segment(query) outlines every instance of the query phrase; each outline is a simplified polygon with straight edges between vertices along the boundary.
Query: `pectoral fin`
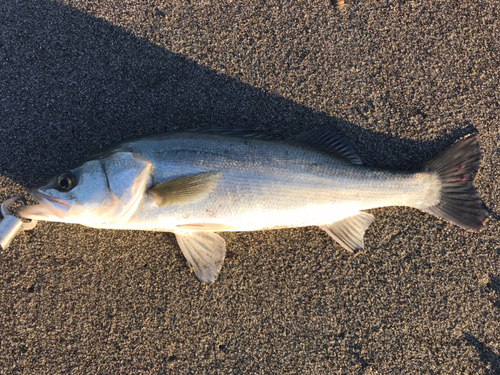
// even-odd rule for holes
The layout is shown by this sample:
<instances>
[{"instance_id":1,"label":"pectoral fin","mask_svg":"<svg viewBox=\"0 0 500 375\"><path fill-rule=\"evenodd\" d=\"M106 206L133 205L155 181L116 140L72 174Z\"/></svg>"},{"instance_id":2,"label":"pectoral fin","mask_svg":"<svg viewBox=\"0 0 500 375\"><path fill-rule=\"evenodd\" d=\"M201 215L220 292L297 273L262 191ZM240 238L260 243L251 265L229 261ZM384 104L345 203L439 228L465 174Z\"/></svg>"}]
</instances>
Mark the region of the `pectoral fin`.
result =
<instances>
[{"instance_id":1,"label":"pectoral fin","mask_svg":"<svg viewBox=\"0 0 500 375\"><path fill-rule=\"evenodd\" d=\"M363 249L363 239L365 231L374 219L373 215L364 212L359 212L358 214L330 224L319 226L343 247L350 252L354 252Z\"/></svg>"},{"instance_id":2,"label":"pectoral fin","mask_svg":"<svg viewBox=\"0 0 500 375\"><path fill-rule=\"evenodd\" d=\"M221 269L225 256L225 242L223 238L217 234L210 232L197 232L183 231L181 232L176 232L175 235L182 252L188 262L193 268L195 274L200 281L209 284L213 283Z\"/></svg>"},{"instance_id":3,"label":"pectoral fin","mask_svg":"<svg viewBox=\"0 0 500 375\"><path fill-rule=\"evenodd\" d=\"M218 184L221 178L221 174L218 172L207 172L175 178L156 185L147 191L153 198L158 206L161 207L189 202L194 202L205 198L209 193L213 191Z\"/></svg>"}]
</instances>

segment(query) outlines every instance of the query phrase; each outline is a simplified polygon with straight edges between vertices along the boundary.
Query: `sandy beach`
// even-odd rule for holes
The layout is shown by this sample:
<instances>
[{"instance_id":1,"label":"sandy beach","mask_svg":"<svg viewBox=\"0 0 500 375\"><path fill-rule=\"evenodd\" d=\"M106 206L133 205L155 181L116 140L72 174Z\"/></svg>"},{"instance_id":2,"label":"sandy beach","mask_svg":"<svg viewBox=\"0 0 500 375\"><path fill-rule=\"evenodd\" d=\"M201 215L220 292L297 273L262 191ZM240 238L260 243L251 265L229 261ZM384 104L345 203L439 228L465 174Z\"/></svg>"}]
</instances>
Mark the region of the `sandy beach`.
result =
<instances>
[{"instance_id":1,"label":"sandy beach","mask_svg":"<svg viewBox=\"0 0 500 375\"><path fill-rule=\"evenodd\" d=\"M173 130L204 127L258 128L281 139L323 126L334 126L349 138L367 165L396 170L416 167L466 135L478 133L483 157L474 184L492 216L480 233L469 232L416 209L397 207L370 210L376 219L366 233L364 250L352 256L316 227L256 232L222 233L229 249L220 275L212 286L201 285L189 268L171 233L101 230L76 225L40 222L34 230L20 234L6 251L0 252L0 374L500 374L500 226L496 218L500 211L500 8L498 0L444 1L349 0L339 9L334 1L315 0L295 1L234 0L216 1L177 1L5 0L0 3L0 202L19 193L26 196L29 188L116 141Z\"/></svg>"}]
</instances>

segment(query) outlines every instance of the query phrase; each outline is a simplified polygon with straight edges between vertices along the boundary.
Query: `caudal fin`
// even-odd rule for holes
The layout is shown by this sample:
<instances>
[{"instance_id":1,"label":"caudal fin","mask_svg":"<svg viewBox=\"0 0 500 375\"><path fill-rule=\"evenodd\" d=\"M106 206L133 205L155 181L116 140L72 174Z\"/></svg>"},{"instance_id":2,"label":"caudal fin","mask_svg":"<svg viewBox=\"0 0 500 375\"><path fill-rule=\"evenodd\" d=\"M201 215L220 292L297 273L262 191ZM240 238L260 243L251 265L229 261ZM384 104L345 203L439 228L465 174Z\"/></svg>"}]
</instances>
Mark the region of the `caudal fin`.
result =
<instances>
[{"instance_id":1,"label":"caudal fin","mask_svg":"<svg viewBox=\"0 0 500 375\"><path fill-rule=\"evenodd\" d=\"M479 145L476 134L459 141L425 164L423 168L425 171L437 173L441 181L441 192L440 201L437 205L425 208L423 210L443 219L447 220L463 228L478 231L484 227L484 222L489 215L483 204L481 199L477 194L472 184L481 156Z\"/></svg>"}]
</instances>

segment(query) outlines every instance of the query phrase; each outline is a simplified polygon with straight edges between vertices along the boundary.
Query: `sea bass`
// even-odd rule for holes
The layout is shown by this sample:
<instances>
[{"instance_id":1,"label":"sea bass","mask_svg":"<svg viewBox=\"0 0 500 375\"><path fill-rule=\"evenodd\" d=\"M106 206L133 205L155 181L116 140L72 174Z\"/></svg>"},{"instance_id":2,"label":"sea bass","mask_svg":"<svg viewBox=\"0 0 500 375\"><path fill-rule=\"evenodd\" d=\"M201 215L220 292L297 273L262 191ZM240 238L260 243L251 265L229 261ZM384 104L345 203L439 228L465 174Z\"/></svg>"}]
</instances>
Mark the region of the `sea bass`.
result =
<instances>
[{"instance_id":1,"label":"sea bass","mask_svg":"<svg viewBox=\"0 0 500 375\"><path fill-rule=\"evenodd\" d=\"M47 184L29 191L39 204L19 208L19 214L24 218L82 224L98 228L162 231L173 232L186 259L201 282L212 283L220 271L226 253L225 242L217 231L247 231L318 225L344 248L353 252L363 248L363 235L375 217L363 210L386 206L410 206L427 212L470 230L477 231L483 227L488 214L472 185L480 155L477 137L473 135L458 142L424 165L412 171L389 171L365 166L348 140L333 128L324 128L282 141L276 141L256 131L232 129L202 129L167 133L119 143L53 178Z\"/></svg>"}]
</instances>

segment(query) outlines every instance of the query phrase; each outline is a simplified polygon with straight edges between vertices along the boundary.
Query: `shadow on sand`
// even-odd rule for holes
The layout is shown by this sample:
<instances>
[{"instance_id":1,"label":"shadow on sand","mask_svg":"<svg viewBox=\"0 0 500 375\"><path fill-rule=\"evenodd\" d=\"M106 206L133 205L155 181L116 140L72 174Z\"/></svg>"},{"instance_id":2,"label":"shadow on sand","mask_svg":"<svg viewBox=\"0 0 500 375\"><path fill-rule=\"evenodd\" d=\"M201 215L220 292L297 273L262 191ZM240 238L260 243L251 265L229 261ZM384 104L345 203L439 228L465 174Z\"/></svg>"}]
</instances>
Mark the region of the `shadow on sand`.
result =
<instances>
[{"instance_id":1,"label":"shadow on sand","mask_svg":"<svg viewBox=\"0 0 500 375\"><path fill-rule=\"evenodd\" d=\"M470 345L474 347L478 354L482 362L486 365L490 365L491 370L491 374L500 374L500 356L494 352L470 333L464 332L463 339Z\"/></svg>"},{"instance_id":2,"label":"shadow on sand","mask_svg":"<svg viewBox=\"0 0 500 375\"><path fill-rule=\"evenodd\" d=\"M438 142L417 142L405 139L396 139L358 127L341 119L331 117L295 103L287 99L268 93L206 68L108 23L78 10L48 1L34 1L6 2L0 6L1 41L0 48L0 73L5 79L0 80L1 101L0 106L1 117L0 137L3 141L0 151L0 173L26 187L31 186L39 180L77 162L102 147L119 140L176 129L206 127L229 127L263 129L280 137L284 137L321 126L335 126L350 138L364 160L369 164L392 169L407 168L420 164L463 135L473 132L473 128L458 129Z\"/></svg>"}]
</instances>

